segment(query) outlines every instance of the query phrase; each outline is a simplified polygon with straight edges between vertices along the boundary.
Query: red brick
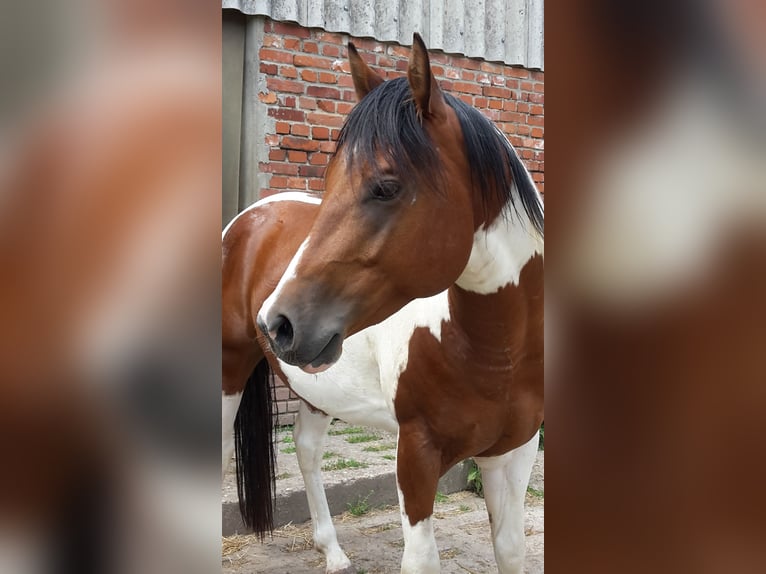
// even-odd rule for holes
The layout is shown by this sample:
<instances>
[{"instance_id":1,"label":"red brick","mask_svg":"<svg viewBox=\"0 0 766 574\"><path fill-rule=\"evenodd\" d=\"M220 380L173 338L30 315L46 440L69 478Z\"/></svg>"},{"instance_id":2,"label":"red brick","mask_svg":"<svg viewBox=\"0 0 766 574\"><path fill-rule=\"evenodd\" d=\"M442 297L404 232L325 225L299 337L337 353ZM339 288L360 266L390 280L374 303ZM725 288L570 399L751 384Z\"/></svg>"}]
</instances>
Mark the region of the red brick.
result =
<instances>
[{"instance_id":1,"label":"red brick","mask_svg":"<svg viewBox=\"0 0 766 574\"><path fill-rule=\"evenodd\" d=\"M305 115L303 111L293 109L283 108L269 108L268 115L278 120L284 120L291 121L300 122L304 121Z\"/></svg>"},{"instance_id":2,"label":"red brick","mask_svg":"<svg viewBox=\"0 0 766 574\"><path fill-rule=\"evenodd\" d=\"M277 79L269 77L271 78L267 78L267 87L271 90L283 92L298 93L303 93L304 89L303 83L297 81Z\"/></svg>"},{"instance_id":3,"label":"red brick","mask_svg":"<svg viewBox=\"0 0 766 574\"><path fill-rule=\"evenodd\" d=\"M345 115L349 113L353 108L353 104L348 103L344 102L338 102L336 108L336 113Z\"/></svg>"},{"instance_id":4,"label":"red brick","mask_svg":"<svg viewBox=\"0 0 766 574\"><path fill-rule=\"evenodd\" d=\"M520 84L520 90L529 92L533 91L534 84L532 82L526 81L522 81Z\"/></svg>"},{"instance_id":5,"label":"red brick","mask_svg":"<svg viewBox=\"0 0 766 574\"><path fill-rule=\"evenodd\" d=\"M284 161L287 155L285 151L280 149L269 150L269 156L268 156L270 161Z\"/></svg>"},{"instance_id":6,"label":"red brick","mask_svg":"<svg viewBox=\"0 0 766 574\"><path fill-rule=\"evenodd\" d=\"M286 122L276 122L276 133L281 134L288 134L290 131L290 124Z\"/></svg>"},{"instance_id":7,"label":"red brick","mask_svg":"<svg viewBox=\"0 0 766 574\"><path fill-rule=\"evenodd\" d=\"M312 178L307 181L308 183L309 189L313 191L324 191L324 179Z\"/></svg>"},{"instance_id":8,"label":"red brick","mask_svg":"<svg viewBox=\"0 0 766 574\"><path fill-rule=\"evenodd\" d=\"M319 109L325 112L331 113L335 113L336 109L336 103L331 100L319 100L317 103Z\"/></svg>"},{"instance_id":9,"label":"red brick","mask_svg":"<svg viewBox=\"0 0 766 574\"><path fill-rule=\"evenodd\" d=\"M395 69L401 71L407 71L409 65L407 60L397 60L396 62Z\"/></svg>"},{"instance_id":10,"label":"red brick","mask_svg":"<svg viewBox=\"0 0 766 574\"><path fill-rule=\"evenodd\" d=\"M544 134L544 130L539 127L535 127L530 130L530 135L535 138L542 138Z\"/></svg>"},{"instance_id":11,"label":"red brick","mask_svg":"<svg viewBox=\"0 0 766 574\"><path fill-rule=\"evenodd\" d=\"M501 74L504 70L504 66L496 63L488 62L481 62L480 67L481 71L488 72L494 74Z\"/></svg>"},{"instance_id":12,"label":"red brick","mask_svg":"<svg viewBox=\"0 0 766 574\"><path fill-rule=\"evenodd\" d=\"M326 140L330 138L330 129L325 127L312 127L311 134L313 139L319 139Z\"/></svg>"},{"instance_id":13,"label":"red brick","mask_svg":"<svg viewBox=\"0 0 766 574\"><path fill-rule=\"evenodd\" d=\"M331 132L331 139L335 141L336 140L337 140L340 134L340 130L338 129L332 129Z\"/></svg>"},{"instance_id":14,"label":"red brick","mask_svg":"<svg viewBox=\"0 0 766 574\"><path fill-rule=\"evenodd\" d=\"M486 86L482 88L483 95L491 97L507 98L511 98L511 90L507 88L498 87L494 86Z\"/></svg>"},{"instance_id":15,"label":"red brick","mask_svg":"<svg viewBox=\"0 0 766 574\"><path fill-rule=\"evenodd\" d=\"M341 52L340 48L336 45L324 45L321 51L323 55L331 57L336 57L336 58L340 56Z\"/></svg>"},{"instance_id":16,"label":"red brick","mask_svg":"<svg viewBox=\"0 0 766 574\"><path fill-rule=\"evenodd\" d=\"M299 175L309 177L324 177L325 167L323 166L303 165L298 167L298 171Z\"/></svg>"},{"instance_id":17,"label":"red brick","mask_svg":"<svg viewBox=\"0 0 766 574\"><path fill-rule=\"evenodd\" d=\"M526 116L522 114L514 112L503 111L500 116L501 121L506 122L521 123L525 123Z\"/></svg>"},{"instance_id":18,"label":"red brick","mask_svg":"<svg viewBox=\"0 0 766 574\"><path fill-rule=\"evenodd\" d=\"M528 69L517 67L506 68L505 75L518 78L529 78L529 73Z\"/></svg>"},{"instance_id":19,"label":"red brick","mask_svg":"<svg viewBox=\"0 0 766 574\"><path fill-rule=\"evenodd\" d=\"M344 101L351 102L356 102L357 98L356 94L354 90L344 90L342 94L342 98Z\"/></svg>"},{"instance_id":20,"label":"red brick","mask_svg":"<svg viewBox=\"0 0 766 574\"><path fill-rule=\"evenodd\" d=\"M444 53L438 52L434 52L429 54L429 58L431 63L436 63L445 65L449 63L450 57Z\"/></svg>"},{"instance_id":21,"label":"red brick","mask_svg":"<svg viewBox=\"0 0 766 574\"><path fill-rule=\"evenodd\" d=\"M320 32L316 34L316 38L320 41L329 43L334 44L341 44L343 43L341 35L336 33L324 32Z\"/></svg>"},{"instance_id":22,"label":"red brick","mask_svg":"<svg viewBox=\"0 0 766 574\"><path fill-rule=\"evenodd\" d=\"M258 92L258 99L263 103L269 104L273 104L277 102L277 97L276 93L272 92Z\"/></svg>"},{"instance_id":23,"label":"red brick","mask_svg":"<svg viewBox=\"0 0 766 574\"><path fill-rule=\"evenodd\" d=\"M495 99L490 99L488 103L488 108L492 109L496 109L500 110L503 106L503 102L501 100Z\"/></svg>"},{"instance_id":24,"label":"red brick","mask_svg":"<svg viewBox=\"0 0 766 574\"><path fill-rule=\"evenodd\" d=\"M284 136L281 141L281 147L285 149L290 149L308 151L317 151L319 148L319 142L318 142L304 138L289 136Z\"/></svg>"},{"instance_id":25,"label":"red brick","mask_svg":"<svg viewBox=\"0 0 766 574\"><path fill-rule=\"evenodd\" d=\"M307 161L308 157L307 153L303 151L298 151L290 150L287 154L288 160L293 163L304 163Z\"/></svg>"},{"instance_id":26,"label":"red brick","mask_svg":"<svg viewBox=\"0 0 766 574\"><path fill-rule=\"evenodd\" d=\"M496 75L491 77L491 81L492 85L498 86L502 86L506 85L506 78L502 76L498 76Z\"/></svg>"},{"instance_id":27,"label":"red brick","mask_svg":"<svg viewBox=\"0 0 766 574\"><path fill-rule=\"evenodd\" d=\"M516 130L516 134L521 136L525 136L529 135L531 130L529 126L527 125L516 124L515 126ZM523 139L522 141L522 147L523 145Z\"/></svg>"},{"instance_id":28,"label":"red brick","mask_svg":"<svg viewBox=\"0 0 766 574\"><path fill-rule=\"evenodd\" d=\"M483 108L488 107L489 103L488 99L484 97L475 97L474 100L474 106L478 108Z\"/></svg>"},{"instance_id":29,"label":"red brick","mask_svg":"<svg viewBox=\"0 0 766 574\"><path fill-rule=\"evenodd\" d=\"M543 94L533 93L535 94L530 94L528 98L529 101L535 103L544 104L544 94Z\"/></svg>"},{"instance_id":30,"label":"red brick","mask_svg":"<svg viewBox=\"0 0 766 574\"><path fill-rule=\"evenodd\" d=\"M380 55L378 58L378 66L382 68L390 68L394 67L394 60L389 57L384 55Z\"/></svg>"},{"instance_id":31,"label":"red brick","mask_svg":"<svg viewBox=\"0 0 766 574\"><path fill-rule=\"evenodd\" d=\"M318 54L319 52L318 44L313 41L303 41L303 52L313 54Z\"/></svg>"},{"instance_id":32,"label":"red brick","mask_svg":"<svg viewBox=\"0 0 766 574\"><path fill-rule=\"evenodd\" d=\"M348 60L343 60L335 60L332 64L331 69L336 72L342 72L345 74L350 74L350 65Z\"/></svg>"},{"instance_id":33,"label":"red brick","mask_svg":"<svg viewBox=\"0 0 766 574\"><path fill-rule=\"evenodd\" d=\"M298 77L298 73L295 67L291 66L280 66L279 70L280 76L290 79L295 79Z\"/></svg>"},{"instance_id":34,"label":"red brick","mask_svg":"<svg viewBox=\"0 0 766 574\"><path fill-rule=\"evenodd\" d=\"M293 38L284 38L283 43L285 49L292 51L300 51L300 40Z\"/></svg>"},{"instance_id":35,"label":"red brick","mask_svg":"<svg viewBox=\"0 0 766 574\"><path fill-rule=\"evenodd\" d=\"M476 80L479 84L483 84L488 85L492 83L488 74L484 73L481 73L476 75Z\"/></svg>"},{"instance_id":36,"label":"red brick","mask_svg":"<svg viewBox=\"0 0 766 574\"><path fill-rule=\"evenodd\" d=\"M274 62L281 63L293 63L293 54L289 52L267 48L261 48L259 54L261 60Z\"/></svg>"},{"instance_id":37,"label":"red brick","mask_svg":"<svg viewBox=\"0 0 766 574\"><path fill-rule=\"evenodd\" d=\"M341 95L340 90L335 88L315 86L309 86L306 90L307 95L323 98L336 99L340 99Z\"/></svg>"},{"instance_id":38,"label":"red brick","mask_svg":"<svg viewBox=\"0 0 766 574\"><path fill-rule=\"evenodd\" d=\"M311 124L332 127L341 127L343 123L343 119L340 116L316 112L311 112L307 114L307 121Z\"/></svg>"},{"instance_id":39,"label":"red brick","mask_svg":"<svg viewBox=\"0 0 766 574\"><path fill-rule=\"evenodd\" d=\"M534 104L530 106L529 107L529 112L534 115L542 115L544 114L544 110L543 106L535 104Z\"/></svg>"},{"instance_id":40,"label":"red brick","mask_svg":"<svg viewBox=\"0 0 766 574\"><path fill-rule=\"evenodd\" d=\"M311 34L310 30L302 27L296 24L284 22L279 22L275 21L273 24L273 31L276 33L288 36L294 36L302 38L309 38Z\"/></svg>"},{"instance_id":41,"label":"red brick","mask_svg":"<svg viewBox=\"0 0 766 574\"><path fill-rule=\"evenodd\" d=\"M264 139L266 145L273 146L277 146L279 143L279 136L275 134L267 134Z\"/></svg>"},{"instance_id":42,"label":"red brick","mask_svg":"<svg viewBox=\"0 0 766 574\"><path fill-rule=\"evenodd\" d=\"M333 84L337 83L338 79L337 75L329 72L319 72L319 81L322 83Z\"/></svg>"},{"instance_id":43,"label":"red brick","mask_svg":"<svg viewBox=\"0 0 766 574\"><path fill-rule=\"evenodd\" d=\"M278 66L275 64L269 64L261 61L259 68L261 73L269 75L277 75L278 70Z\"/></svg>"},{"instance_id":44,"label":"red brick","mask_svg":"<svg viewBox=\"0 0 766 574\"><path fill-rule=\"evenodd\" d=\"M445 76L446 78L455 79L459 79L461 74L460 75L460 71L452 68L447 68L445 72Z\"/></svg>"},{"instance_id":45,"label":"red brick","mask_svg":"<svg viewBox=\"0 0 766 574\"><path fill-rule=\"evenodd\" d=\"M288 177L287 180L288 186L293 189L299 189L306 190L306 179L301 177Z\"/></svg>"},{"instance_id":46,"label":"red brick","mask_svg":"<svg viewBox=\"0 0 766 574\"><path fill-rule=\"evenodd\" d=\"M353 78L349 75L343 75L338 78L338 86L346 88L350 88L353 87Z\"/></svg>"},{"instance_id":47,"label":"red brick","mask_svg":"<svg viewBox=\"0 0 766 574\"><path fill-rule=\"evenodd\" d=\"M409 58L410 52L410 48L406 48L402 46L393 45L389 45L387 50L388 54L404 58Z\"/></svg>"},{"instance_id":48,"label":"red brick","mask_svg":"<svg viewBox=\"0 0 766 574\"><path fill-rule=\"evenodd\" d=\"M278 47L276 48L282 47L282 37L272 34L265 34L262 43L263 46L272 47Z\"/></svg>"},{"instance_id":49,"label":"red brick","mask_svg":"<svg viewBox=\"0 0 766 574\"><path fill-rule=\"evenodd\" d=\"M518 103L512 100L505 100L503 103L503 109L507 111L516 111L518 105L523 105L520 103Z\"/></svg>"},{"instance_id":50,"label":"red brick","mask_svg":"<svg viewBox=\"0 0 766 574\"><path fill-rule=\"evenodd\" d=\"M302 124L293 124L291 128L291 134L293 135L307 137L310 133L310 129L308 125Z\"/></svg>"},{"instance_id":51,"label":"red brick","mask_svg":"<svg viewBox=\"0 0 766 574\"><path fill-rule=\"evenodd\" d=\"M288 187L288 178L283 176L279 176L273 175L270 179L269 185L274 188L283 189Z\"/></svg>"},{"instance_id":52,"label":"red brick","mask_svg":"<svg viewBox=\"0 0 766 574\"><path fill-rule=\"evenodd\" d=\"M329 155L325 153L318 152L310 154L309 163L313 165L326 165L329 161ZM324 128L314 128L314 130L321 129L326 129Z\"/></svg>"},{"instance_id":53,"label":"red brick","mask_svg":"<svg viewBox=\"0 0 766 574\"><path fill-rule=\"evenodd\" d=\"M474 60L466 58L461 58L453 61L453 66L473 70L481 70L481 62L477 60ZM458 63L454 63L455 62L460 62Z\"/></svg>"},{"instance_id":54,"label":"red brick","mask_svg":"<svg viewBox=\"0 0 766 574\"><path fill-rule=\"evenodd\" d=\"M328 58L299 54L295 54L293 61L294 65L298 67L307 67L327 69L331 69L332 65L332 60Z\"/></svg>"},{"instance_id":55,"label":"red brick","mask_svg":"<svg viewBox=\"0 0 766 574\"><path fill-rule=\"evenodd\" d=\"M472 82L476 80L476 73L471 71L466 70L462 70L460 76L461 80Z\"/></svg>"},{"instance_id":56,"label":"red brick","mask_svg":"<svg viewBox=\"0 0 766 574\"><path fill-rule=\"evenodd\" d=\"M473 97L469 95L465 94L459 94L458 97L464 102L469 105L473 105Z\"/></svg>"},{"instance_id":57,"label":"red brick","mask_svg":"<svg viewBox=\"0 0 766 574\"><path fill-rule=\"evenodd\" d=\"M280 103L281 105L285 107L294 108L296 105L296 100L295 96L285 96L283 95L279 97Z\"/></svg>"},{"instance_id":58,"label":"red brick","mask_svg":"<svg viewBox=\"0 0 766 574\"><path fill-rule=\"evenodd\" d=\"M527 124L537 126L543 126L544 124L544 117L542 116L527 116Z\"/></svg>"},{"instance_id":59,"label":"red brick","mask_svg":"<svg viewBox=\"0 0 766 574\"><path fill-rule=\"evenodd\" d=\"M315 98L301 96L299 99L299 104L302 109L309 109L311 110L316 109L317 105Z\"/></svg>"},{"instance_id":60,"label":"red brick","mask_svg":"<svg viewBox=\"0 0 766 574\"><path fill-rule=\"evenodd\" d=\"M543 93L544 91L544 84L542 83L535 83L534 86L534 91L539 93Z\"/></svg>"},{"instance_id":61,"label":"red brick","mask_svg":"<svg viewBox=\"0 0 766 574\"><path fill-rule=\"evenodd\" d=\"M530 112L530 104L525 102L518 102L516 106L516 110L520 113L524 113L526 114Z\"/></svg>"},{"instance_id":62,"label":"red brick","mask_svg":"<svg viewBox=\"0 0 766 574\"><path fill-rule=\"evenodd\" d=\"M317 72L307 69L302 69L300 75L302 80L308 82L312 83L317 81L317 76L318 78Z\"/></svg>"},{"instance_id":63,"label":"red brick","mask_svg":"<svg viewBox=\"0 0 766 574\"><path fill-rule=\"evenodd\" d=\"M299 166L294 164L279 162L271 162L267 163L261 162L259 165L261 172L283 175L298 175Z\"/></svg>"},{"instance_id":64,"label":"red brick","mask_svg":"<svg viewBox=\"0 0 766 574\"><path fill-rule=\"evenodd\" d=\"M319 150L326 153L335 153L336 143L335 141L323 141L319 143Z\"/></svg>"}]
</instances>

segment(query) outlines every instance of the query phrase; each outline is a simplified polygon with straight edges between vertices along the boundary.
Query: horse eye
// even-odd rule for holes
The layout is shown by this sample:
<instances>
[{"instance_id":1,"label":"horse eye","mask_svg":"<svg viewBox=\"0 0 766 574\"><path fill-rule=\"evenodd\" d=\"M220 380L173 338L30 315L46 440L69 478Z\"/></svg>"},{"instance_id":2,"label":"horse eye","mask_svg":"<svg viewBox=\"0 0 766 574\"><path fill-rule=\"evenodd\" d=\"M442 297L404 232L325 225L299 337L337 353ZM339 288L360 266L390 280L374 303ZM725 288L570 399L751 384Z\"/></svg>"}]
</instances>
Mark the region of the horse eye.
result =
<instances>
[{"instance_id":1,"label":"horse eye","mask_svg":"<svg viewBox=\"0 0 766 574\"><path fill-rule=\"evenodd\" d=\"M396 197L401 188L398 181L390 180L383 180L372 183L370 187L370 195L375 199L383 201L387 201Z\"/></svg>"}]
</instances>

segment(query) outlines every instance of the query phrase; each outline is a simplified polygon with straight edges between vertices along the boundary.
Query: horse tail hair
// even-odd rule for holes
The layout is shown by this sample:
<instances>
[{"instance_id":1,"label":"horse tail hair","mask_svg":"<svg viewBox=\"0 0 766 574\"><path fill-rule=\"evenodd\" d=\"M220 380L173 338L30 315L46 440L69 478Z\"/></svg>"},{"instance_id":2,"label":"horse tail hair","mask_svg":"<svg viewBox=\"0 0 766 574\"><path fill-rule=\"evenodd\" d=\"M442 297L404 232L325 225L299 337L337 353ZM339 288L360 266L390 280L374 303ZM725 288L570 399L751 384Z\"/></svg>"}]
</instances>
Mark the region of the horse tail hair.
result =
<instances>
[{"instance_id":1,"label":"horse tail hair","mask_svg":"<svg viewBox=\"0 0 766 574\"><path fill-rule=\"evenodd\" d=\"M268 362L264 358L256 366L246 384L234 424L237 488L240 511L244 524L263 539L266 533L272 533L274 526L273 506L275 495L275 472L276 464L274 442L273 405L271 374Z\"/></svg>"}]
</instances>

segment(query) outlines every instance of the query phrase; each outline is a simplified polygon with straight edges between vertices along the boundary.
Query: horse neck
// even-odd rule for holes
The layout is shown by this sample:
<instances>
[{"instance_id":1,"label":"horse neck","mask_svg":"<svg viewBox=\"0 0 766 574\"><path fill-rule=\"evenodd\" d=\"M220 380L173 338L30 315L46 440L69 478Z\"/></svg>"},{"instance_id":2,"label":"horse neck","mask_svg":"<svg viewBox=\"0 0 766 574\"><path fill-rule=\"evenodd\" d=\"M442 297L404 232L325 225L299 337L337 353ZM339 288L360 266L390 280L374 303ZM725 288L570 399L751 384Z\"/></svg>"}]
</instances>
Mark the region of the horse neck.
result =
<instances>
[{"instance_id":1,"label":"horse neck","mask_svg":"<svg viewBox=\"0 0 766 574\"><path fill-rule=\"evenodd\" d=\"M472 249L468 263L460 276L449 292L452 319L458 323L472 345L481 347L489 353L507 354L509 340L520 313L524 313L527 300L519 287L522 269L536 256L543 254L543 241L521 208L517 211L509 205L489 224L482 224L475 233Z\"/></svg>"}]
</instances>

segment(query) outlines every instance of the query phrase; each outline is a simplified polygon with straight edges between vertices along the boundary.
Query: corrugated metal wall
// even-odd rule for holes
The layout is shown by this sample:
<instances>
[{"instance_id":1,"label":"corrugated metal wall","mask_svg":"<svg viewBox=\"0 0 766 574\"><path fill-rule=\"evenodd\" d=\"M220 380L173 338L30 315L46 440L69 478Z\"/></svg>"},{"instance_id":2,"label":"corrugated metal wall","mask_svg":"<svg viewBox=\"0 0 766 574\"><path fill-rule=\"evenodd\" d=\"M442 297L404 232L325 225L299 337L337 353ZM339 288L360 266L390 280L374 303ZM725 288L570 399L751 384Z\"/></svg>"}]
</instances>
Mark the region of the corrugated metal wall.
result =
<instances>
[{"instance_id":1,"label":"corrugated metal wall","mask_svg":"<svg viewBox=\"0 0 766 574\"><path fill-rule=\"evenodd\" d=\"M222 0L223 8L237 9L245 14L267 16L275 20L296 22L303 26L350 34L359 37L370 37L380 41L392 41L405 45L411 45L413 31L420 32L429 48L535 69L544 69L544 0Z\"/></svg>"}]
</instances>

